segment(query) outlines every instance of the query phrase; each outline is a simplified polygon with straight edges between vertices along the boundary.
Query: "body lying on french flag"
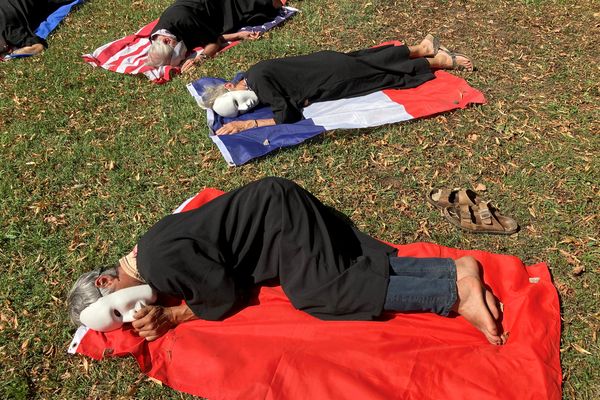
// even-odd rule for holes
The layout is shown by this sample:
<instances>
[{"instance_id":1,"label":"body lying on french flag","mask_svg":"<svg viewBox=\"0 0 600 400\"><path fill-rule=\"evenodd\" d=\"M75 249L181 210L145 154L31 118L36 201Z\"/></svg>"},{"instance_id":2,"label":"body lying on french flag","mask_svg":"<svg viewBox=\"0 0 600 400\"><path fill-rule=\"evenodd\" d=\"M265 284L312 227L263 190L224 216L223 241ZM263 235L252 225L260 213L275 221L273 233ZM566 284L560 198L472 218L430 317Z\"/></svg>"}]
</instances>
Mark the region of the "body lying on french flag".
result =
<instances>
[{"instance_id":1,"label":"body lying on french flag","mask_svg":"<svg viewBox=\"0 0 600 400\"><path fill-rule=\"evenodd\" d=\"M313 103L303 109L304 119L294 123L255 127L232 135L215 135L216 131L225 124L233 121L266 119L273 118L273 113L270 107L260 106L234 118L225 118L207 108L207 118L211 138L218 147L229 165L238 166L279 148L295 145L328 130L364 128L399 122L433 115L474 104L483 104L486 100L482 93L468 85L465 80L443 71L435 71L435 78L414 88L406 89L385 89L363 96ZM219 78L201 78L187 85L189 91L199 105L203 105L202 95L206 87L227 82Z\"/></svg>"}]
</instances>

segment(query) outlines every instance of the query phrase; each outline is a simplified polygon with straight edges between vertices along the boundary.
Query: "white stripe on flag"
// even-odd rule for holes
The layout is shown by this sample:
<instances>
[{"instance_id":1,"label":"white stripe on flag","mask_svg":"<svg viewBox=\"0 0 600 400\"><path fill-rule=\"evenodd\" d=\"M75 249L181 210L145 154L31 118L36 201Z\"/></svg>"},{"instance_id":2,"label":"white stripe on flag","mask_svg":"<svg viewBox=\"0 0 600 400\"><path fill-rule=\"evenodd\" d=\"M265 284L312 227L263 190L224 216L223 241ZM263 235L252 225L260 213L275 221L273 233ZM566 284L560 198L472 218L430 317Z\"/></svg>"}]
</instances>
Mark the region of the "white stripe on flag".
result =
<instances>
[{"instance_id":1,"label":"white stripe on flag","mask_svg":"<svg viewBox=\"0 0 600 400\"><path fill-rule=\"evenodd\" d=\"M202 107L201 105L202 103L201 102L202 98L201 97L197 91L193 84L193 82L189 83L186 86L189 92L193 97L196 101L198 105ZM211 129L212 124L209 124L209 129Z\"/></svg>"},{"instance_id":2,"label":"white stripe on flag","mask_svg":"<svg viewBox=\"0 0 600 400\"><path fill-rule=\"evenodd\" d=\"M82 324L76 331L70 344L67 350L68 354L75 354L81 342L81 341L87 332L90 329L84 326Z\"/></svg>"},{"instance_id":3,"label":"white stripe on flag","mask_svg":"<svg viewBox=\"0 0 600 400\"><path fill-rule=\"evenodd\" d=\"M220 151L223 157L229 166L236 166L235 162L234 162L229 150L226 146L221 140L219 135L214 134L210 134L209 136L213 142L214 143L216 144Z\"/></svg>"},{"instance_id":4,"label":"white stripe on flag","mask_svg":"<svg viewBox=\"0 0 600 400\"><path fill-rule=\"evenodd\" d=\"M196 195L192 197L191 197L186 200L178 207L173 211L173 214L176 214L182 212L182 211L189 203L189 202L193 200L197 195Z\"/></svg>"},{"instance_id":5,"label":"white stripe on flag","mask_svg":"<svg viewBox=\"0 0 600 400\"><path fill-rule=\"evenodd\" d=\"M139 42L131 46L128 46L122 50L117 53L106 62L105 65L110 65L122 57L127 55L127 57L121 60L116 70L114 71L122 73L126 70L125 69L133 65L133 61L137 58L137 54L132 56L131 54L135 52L140 48L149 47L150 42L146 39L141 39ZM144 54L148 51L145 48L140 54Z\"/></svg>"},{"instance_id":6,"label":"white stripe on flag","mask_svg":"<svg viewBox=\"0 0 600 400\"><path fill-rule=\"evenodd\" d=\"M413 119L414 117L405 110L404 106L393 101L381 91L367 95L353 98L330 101L315 103L307 107L303 110L303 114L306 119L312 119L315 125L322 126L328 130L339 129L346 129L370 127Z\"/></svg>"}]
</instances>

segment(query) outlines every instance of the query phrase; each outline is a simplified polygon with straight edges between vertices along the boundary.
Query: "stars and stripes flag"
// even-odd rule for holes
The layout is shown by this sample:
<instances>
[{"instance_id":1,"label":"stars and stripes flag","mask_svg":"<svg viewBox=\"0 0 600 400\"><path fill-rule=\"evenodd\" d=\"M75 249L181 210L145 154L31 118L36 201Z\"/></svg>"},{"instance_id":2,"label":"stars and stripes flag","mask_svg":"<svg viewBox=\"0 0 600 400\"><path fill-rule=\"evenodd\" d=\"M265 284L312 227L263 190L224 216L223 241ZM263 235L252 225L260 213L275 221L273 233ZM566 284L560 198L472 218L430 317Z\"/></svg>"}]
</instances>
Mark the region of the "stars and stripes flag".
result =
<instances>
[{"instance_id":1,"label":"stars and stripes flag","mask_svg":"<svg viewBox=\"0 0 600 400\"><path fill-rule=\"evenodd\" d=\"M158 68L145 65L150 44L149 37L158 20L158 18L142 28L134 34L106 44L98 48L91 54L86 54L82 56L85 62L95 67L100 67L110 71L125 74L143 74L154 83L160 84L168 82L176 74L180 72L180 67L162 66ZM299 11L295 8L286 6L282 8L279 15L273 20L259 26L251 26L240 29L242 31L265 32L281 24ZM201 46L191 51L189 57L192 57L203 50ZM222 51L237 45L240 41L230 42Z\"/></svg>"}]
</instances>

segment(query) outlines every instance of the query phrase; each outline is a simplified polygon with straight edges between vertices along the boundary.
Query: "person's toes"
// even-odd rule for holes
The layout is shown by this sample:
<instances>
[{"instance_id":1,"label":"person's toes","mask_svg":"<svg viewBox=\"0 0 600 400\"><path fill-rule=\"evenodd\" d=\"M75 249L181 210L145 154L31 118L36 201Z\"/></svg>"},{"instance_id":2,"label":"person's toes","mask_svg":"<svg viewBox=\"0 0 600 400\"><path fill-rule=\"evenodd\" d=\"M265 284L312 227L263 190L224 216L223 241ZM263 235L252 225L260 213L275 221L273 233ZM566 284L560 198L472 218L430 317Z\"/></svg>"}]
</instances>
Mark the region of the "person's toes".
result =
<instances>
[{"instance_id":1,"label":"person's toes","mask_svg":"<svg viewBox=\"0 0 600 400\"><path fill-rule=\"evenodd\" d=\"M465 70L469 72L473 72L473 65L471 60L465 56L461 55L456 55L456 65L461 67Z\"/></svg>"},{"instance_id":2,"label":"person's toes","mask_svg":"<svg viewBox=\"0 0 600 400\"><path fill-rule=\"evenodd\" d=\"M493 294L489 291L484 289L485 291L485 298L488 308L492 315L495 320L498 320L500 316L500 312L498 308L497 301L497 300Z\"/></svg>"},{"instance_id":3,"label":"person's toes","mask_svg":"<svg viewBox=\"0 0 600 400\"><path fill-rule=\"evenodd\" d=\"M494 320L492 319L490 314L485 312L486 311L481 311L481 313L478 317L473 323L486 337L490 343L495 344L501 344L501 338L498 333L498 329L496 324Z\"/></svg>"},{"instance_id":4,"label":"person's toes","mask_svg":"<svg viewBox=\"0 0 600 400\"><path fill-rule=\"evenodd\" d=\"M488 308L487 301L487 294L479 279L473 276L469 276L457 281L459 299L458 312L461 315L471 324L480 331L481 331L489 342L496 345L503 344L499 334L496 322Z\"/></svg>"},{"instance_id":5,"label":"person's toes","mask_svg":"<svg viewBox=\"0 0 600 400\"><path fill-rule=\"evenodd\" d=\"M486 323L484 328L483 331L486 336L490 342L497 344L500 344L501 340L501 338L498 332L497 326L495 324L491 324L491 325Z\"/></svg>"}]
</instances>

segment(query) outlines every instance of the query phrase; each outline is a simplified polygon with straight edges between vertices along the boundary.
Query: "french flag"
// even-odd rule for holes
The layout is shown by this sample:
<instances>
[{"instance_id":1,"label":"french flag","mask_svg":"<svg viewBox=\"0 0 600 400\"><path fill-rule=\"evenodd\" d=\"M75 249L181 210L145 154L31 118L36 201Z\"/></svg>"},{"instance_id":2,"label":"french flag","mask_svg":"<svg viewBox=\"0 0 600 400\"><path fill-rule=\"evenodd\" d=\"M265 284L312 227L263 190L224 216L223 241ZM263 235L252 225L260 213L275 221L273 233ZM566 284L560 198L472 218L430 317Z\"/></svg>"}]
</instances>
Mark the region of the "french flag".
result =
<instances>
[{"instance_id":1,"label":"french flag","mask_svg":"<svg viewBox=\"0 0 600 400\"><path fill-rule=\"evenodd\" d=\"M234 120L248 120L272 118L273 114L269 107L254 108L251 112L233 118L224 118L208 109L207 116L210 137L218 147L229 166L238 166L277 149L295 145L326 131L337 129L351 129L372 127L426 117L456 109L466 108L469 104L483 104L487 101L482 93L468 85L465 80L443 71L436 71L434 79L415 88L407 89L387 89L363 96L353 98L321 102L312 104L303 110L304 119L296 123L252 128L236 134L219 136L214 133L223 125ZM226 81L218 78L201 78L187 85L188 90L201 106L201 97L205 86Z\"/></svg>"}]
</instances>

